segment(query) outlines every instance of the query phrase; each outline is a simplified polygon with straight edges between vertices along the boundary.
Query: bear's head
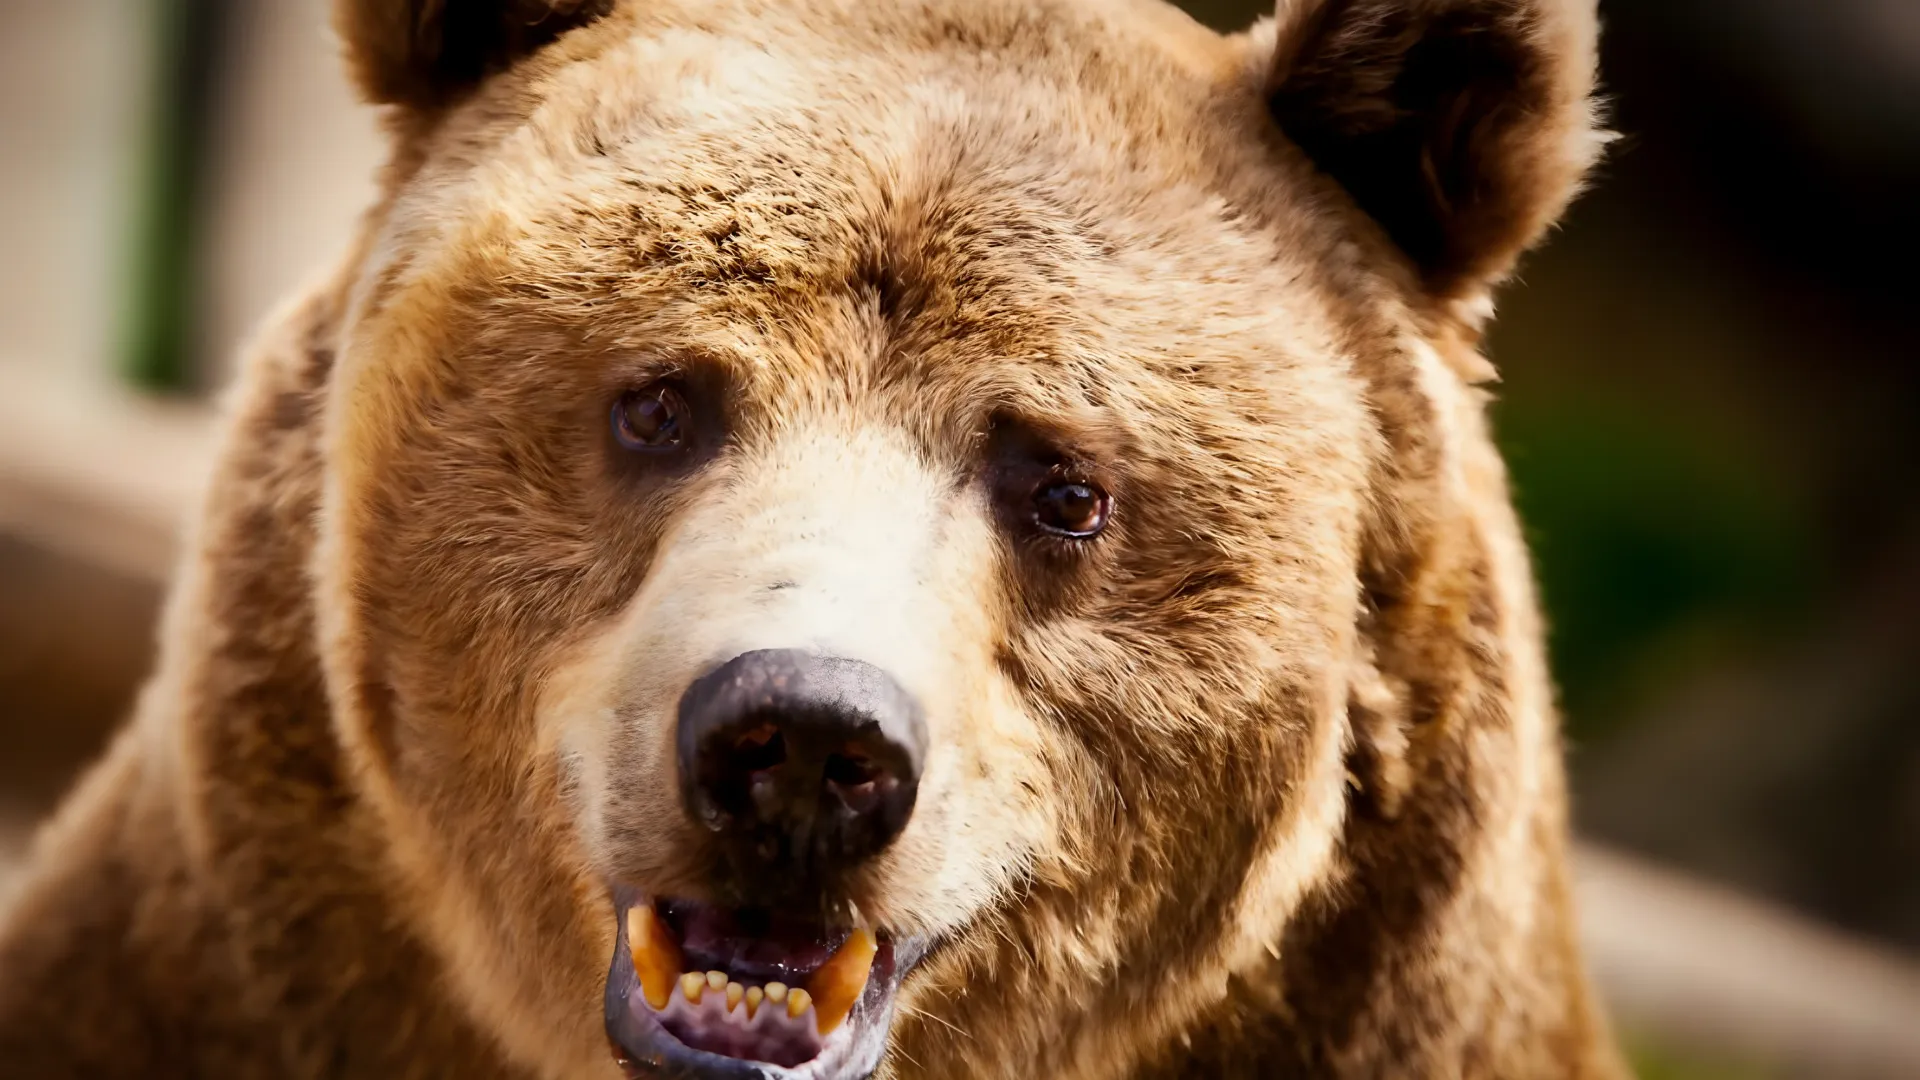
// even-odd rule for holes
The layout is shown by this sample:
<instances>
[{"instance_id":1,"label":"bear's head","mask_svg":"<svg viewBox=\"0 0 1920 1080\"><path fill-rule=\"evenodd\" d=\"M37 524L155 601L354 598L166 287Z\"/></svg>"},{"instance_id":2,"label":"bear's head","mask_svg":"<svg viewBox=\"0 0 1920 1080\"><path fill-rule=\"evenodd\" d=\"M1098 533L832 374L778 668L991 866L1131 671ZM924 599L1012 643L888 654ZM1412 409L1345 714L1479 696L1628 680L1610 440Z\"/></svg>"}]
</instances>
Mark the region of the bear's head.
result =
<instances>
[{"instance_id":1,"label":"bear's head","mask_svg":"<svg viewBox=\"0 0 1920 1080\"><path fill-rule=\"evenodd\" d=\"M861 1077L877 1068L1014 1076L1120 1068L1177 1032L1270 950L1307 895L1330 878L1345 821L1403 739L1377 720L1417 677L1382 671L1388 608L1428 571L1464 496L1446 425L1478 369L1470 346L1491 289L1561 210L1593 154L1591 0L1294 0L1250 32L1225 39L1148 0L489 0L341 0L337 18L357 80L387 111L396 149L356 263L327 400L320 584L328 684L354 778L385 828L413 923L445 962L452 991L512 1057L549 1075L772 1076Z\"/></svg>"}]
</instances>

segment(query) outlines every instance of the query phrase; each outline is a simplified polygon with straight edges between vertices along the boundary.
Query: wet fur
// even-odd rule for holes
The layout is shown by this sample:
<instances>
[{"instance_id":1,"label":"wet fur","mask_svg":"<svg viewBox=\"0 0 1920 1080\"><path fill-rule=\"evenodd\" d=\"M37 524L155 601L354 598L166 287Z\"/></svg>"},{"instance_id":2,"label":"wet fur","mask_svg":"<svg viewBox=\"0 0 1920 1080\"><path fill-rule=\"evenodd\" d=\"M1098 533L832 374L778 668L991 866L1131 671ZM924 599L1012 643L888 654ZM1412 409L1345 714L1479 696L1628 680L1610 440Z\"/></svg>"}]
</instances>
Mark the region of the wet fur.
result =
<instances>
[{"instance_id":1,"label":"wet fur","mask_svg":"<svg viewBox=\"0 0 1920 1080\"><path fill-rule=\"evenodd\" d=\"M228 443L164 622L162 662L132 724L38 840L31 878L0 927L0 1059L32 1076L613 1076L598 1007L612 931L606 876L692 893L711 888L713 856L680 820L658 749L661 709L696 666L772 619L882 659L934 707L940 759L909 832L846 896L890 925L942 934L946 943L907 989L886 1070L903 1076L1618 1076L1571 934L1562 771L1529 569L1486 429L1477 336L1489 291L1562 208L1592 155L1592 6L1571 1L1307 0L1245 35L1220 40L1166 7L1138 2L796 3L463 6L343 3L341 26L362 86L390 106L396 154L353 258L273 322L231 398ZM1011 419L1098 467L1120 501L1113 533L1086 553L1032 551L1008 540L988 491L996 427ZM604 401L667 367L716 388L737 447L679 475L630 471L604 444ZM897 581L910 602L859 605L871 578ZM1462 33L1487 64L1439 65Z\"/></svg>"}]
</instances>

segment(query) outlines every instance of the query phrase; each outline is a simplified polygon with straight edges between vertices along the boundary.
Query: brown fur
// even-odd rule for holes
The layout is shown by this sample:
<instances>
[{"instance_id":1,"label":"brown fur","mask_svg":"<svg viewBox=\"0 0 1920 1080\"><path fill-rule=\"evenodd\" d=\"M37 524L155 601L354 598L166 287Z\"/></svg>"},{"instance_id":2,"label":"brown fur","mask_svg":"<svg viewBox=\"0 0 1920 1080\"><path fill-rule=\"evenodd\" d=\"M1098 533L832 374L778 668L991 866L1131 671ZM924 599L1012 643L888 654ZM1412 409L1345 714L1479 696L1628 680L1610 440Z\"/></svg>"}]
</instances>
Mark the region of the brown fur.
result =
<instances>
[{"instance_id":1,"label":"brown fur","mask_svg":"<svg viewBox=\"0 0 1920 1080\"><path fill-rule=\"evenodd\" d=\"M1309 0L1247 34L1222 40L1162 6L1130 0L409 4L345 1L340 22L361 85L394 108L395 158L354 258L262 340L234 397L227 449L163 629L163 661L133 724L39 840L32 878L0 925L0 1058L34 1076L613 1076L598 1004L613 932L607 882L713 896L715 855L677 807L665 744L678 689L726 650L817 640L887 667L925 702L935 748L908 831L846 888L864 913L944 942L906 987L884 1071L894 1076L1617 1076L1571 935L1562 775L1528 567L1484 422L1476 337L1489 291L1564 205L1592 154L1592 5L1574 0ZM1117 495L1109 534L1075 550L1021 543L995 514L991 432L1012 424L1072 451ZM604 435L610 396L666 370L685 376L730 432L724 450L682 471L635 468Z\"/></svg>"}]
</instances>

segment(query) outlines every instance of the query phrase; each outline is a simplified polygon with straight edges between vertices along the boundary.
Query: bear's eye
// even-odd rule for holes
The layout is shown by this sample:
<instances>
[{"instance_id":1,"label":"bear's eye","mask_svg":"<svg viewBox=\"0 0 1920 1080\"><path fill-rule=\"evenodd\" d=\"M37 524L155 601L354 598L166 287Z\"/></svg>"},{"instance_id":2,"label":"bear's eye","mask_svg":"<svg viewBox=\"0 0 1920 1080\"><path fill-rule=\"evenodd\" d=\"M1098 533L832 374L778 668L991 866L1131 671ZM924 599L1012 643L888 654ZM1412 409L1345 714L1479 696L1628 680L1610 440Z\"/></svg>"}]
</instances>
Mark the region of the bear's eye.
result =
<instances>
[{"instance_id":1,"label":"bear's eye","mask_svg":"<svg viewBox=\"0 0 1920 1080\"><path fill-rule=\"evenodd\" d=\"M1035 492L1033 503L1033 520L1041 527L1050 532L1077 539L1088 539L1097 535L1105 528L1111 507L1111 500L1106 492L1095 486L1081 481L1054 479L1042 484Z\"/></svg>"},{"instance_id":2,"label":"bear's eye","mask_svg":"<svg viewBox=\"0 0 1920 1080\"><path fill-rule=\"evenodd\" d=\"M691 421L690 410L684 397L672 385L662 382L623 394L614 404L611 419L615 437L624 448L637 451L660 452L680 449L687 442Z\"/></svg>"}]
</instances>

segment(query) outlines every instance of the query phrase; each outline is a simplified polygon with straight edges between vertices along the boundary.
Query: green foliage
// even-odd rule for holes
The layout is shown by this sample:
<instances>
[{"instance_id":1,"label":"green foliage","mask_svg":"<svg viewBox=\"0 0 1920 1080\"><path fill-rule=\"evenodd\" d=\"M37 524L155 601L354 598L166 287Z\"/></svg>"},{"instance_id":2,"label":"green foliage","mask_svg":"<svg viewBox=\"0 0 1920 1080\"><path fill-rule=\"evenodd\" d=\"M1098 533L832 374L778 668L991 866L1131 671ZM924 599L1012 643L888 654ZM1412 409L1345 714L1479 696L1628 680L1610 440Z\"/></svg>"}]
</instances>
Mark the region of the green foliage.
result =
<instances>
[{"instance_id":1,"label":"green foliage","mask_svg":"<svg viewBox=\"0 0 1920 1080\"><path fill-rule=\"evenodd\" d=\"M1796 485L1735 439L1704 424L1674 423L1585 395L1577 401L1511 401L1496 413L1498 432L1510 462L1518 504L1529 529L1549 619L1554 663L1575 737L1597 737L1642 694L1734 645L1751 640L1795 613L1810 593L1813 570L1809 536Z\"/></svg>"},{"instance_id":2,"label":"green foliage","mask_svg":"<svg viewBox=\"0 0 1920 1080\"><path fill-rule=\"evenodd\" d=\"M1758 1064L1679 1048L1644 1038L1628 1037L1627 1043L1631 1064L1639 1080L1775 1080L1783 1073Z\"/></svg>"},{"instance_id":3,"label":"green foliage","mask_svg":"<svg viewBox=\"0 0 1920 1080\"><path fill-rule=\"evenodd\" d=\"M141 175L124 332L122 371L129 380L148 390L182 390L192 386L196 366L190 357L202 181L205 169L218 53L231 0L147 0L152 10L154 64L142 150Z\"/></svg>"}]
</instances>

